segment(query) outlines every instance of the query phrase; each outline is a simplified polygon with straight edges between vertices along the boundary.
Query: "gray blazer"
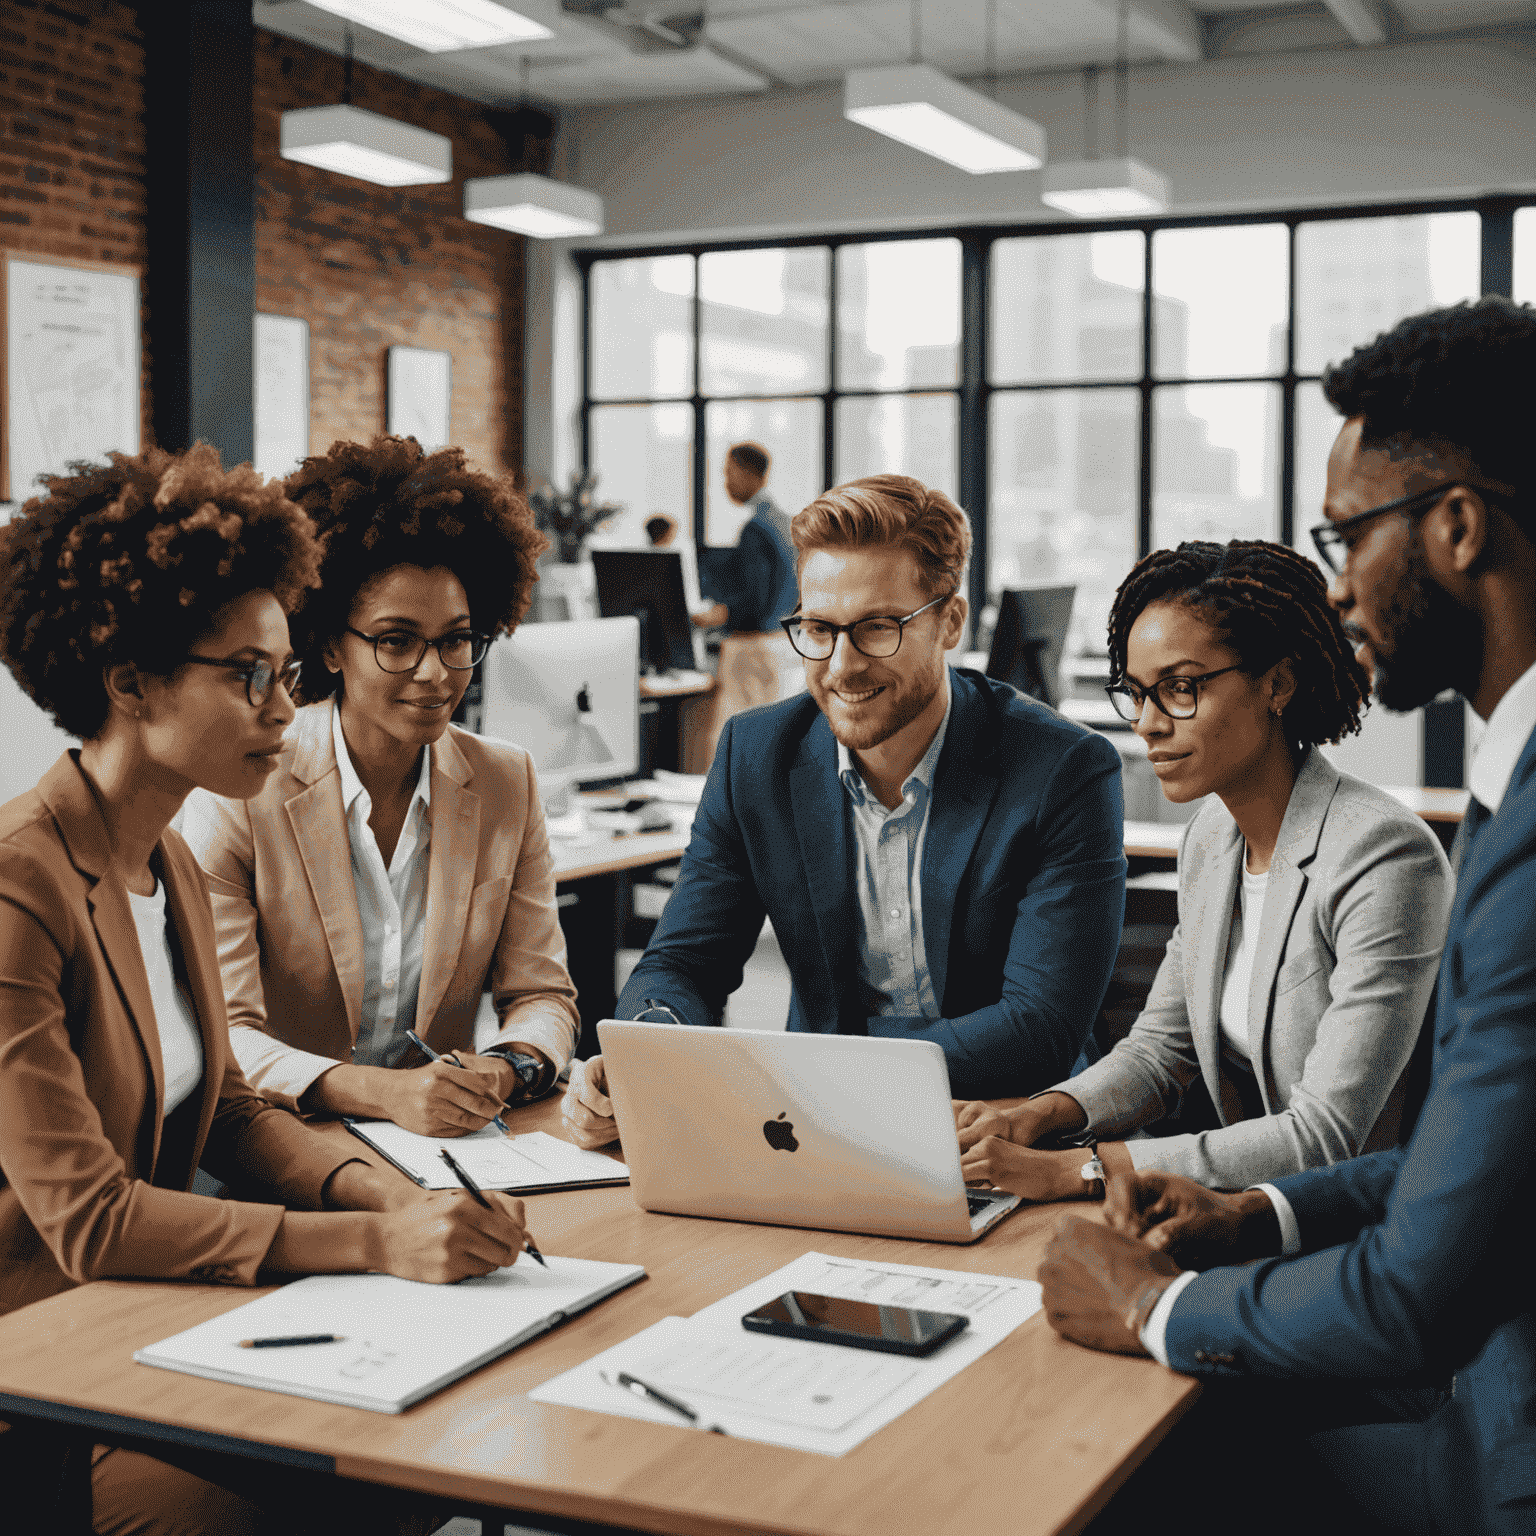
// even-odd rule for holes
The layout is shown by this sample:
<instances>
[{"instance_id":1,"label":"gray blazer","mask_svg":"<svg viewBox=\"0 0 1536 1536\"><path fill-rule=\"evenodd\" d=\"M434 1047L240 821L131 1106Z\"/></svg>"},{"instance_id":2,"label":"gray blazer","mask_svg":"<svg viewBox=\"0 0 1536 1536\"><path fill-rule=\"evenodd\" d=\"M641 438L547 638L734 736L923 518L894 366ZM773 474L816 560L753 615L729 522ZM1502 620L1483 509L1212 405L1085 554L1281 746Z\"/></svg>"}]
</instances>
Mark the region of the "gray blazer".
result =
<instances>
[{"instance_id":1,"label":"gray blazer","mask_svg":"<svg viewBox=\"0 0 1536 1536\"><path fill-rule=\"evenodd\" d=\"M1422 821L1383 791L1339 771L1315 748L1303 761L1286 810L1270 871L1248 1002L1248 1047L1266 1114L1245 1120L1235 1084L1223 1068L1218 1013L1245 843L1234 819L1212 795L1185 829L1178 859L1179 919L1141 1015L1126 1038L1084 1072L1056 1087L1079 1101L1099 1139L1112 1139L1170 1114L1195 1076L1203 1076L1222 1123L1218 1130L1128 1141L1133 1164L1183 1174L1210 1187L1230 1189L1338 1162L1396 1141L1405 1070L1425 1018L1448 921L1454 883L1445 855Z\"/></svg>"}]
</instances>

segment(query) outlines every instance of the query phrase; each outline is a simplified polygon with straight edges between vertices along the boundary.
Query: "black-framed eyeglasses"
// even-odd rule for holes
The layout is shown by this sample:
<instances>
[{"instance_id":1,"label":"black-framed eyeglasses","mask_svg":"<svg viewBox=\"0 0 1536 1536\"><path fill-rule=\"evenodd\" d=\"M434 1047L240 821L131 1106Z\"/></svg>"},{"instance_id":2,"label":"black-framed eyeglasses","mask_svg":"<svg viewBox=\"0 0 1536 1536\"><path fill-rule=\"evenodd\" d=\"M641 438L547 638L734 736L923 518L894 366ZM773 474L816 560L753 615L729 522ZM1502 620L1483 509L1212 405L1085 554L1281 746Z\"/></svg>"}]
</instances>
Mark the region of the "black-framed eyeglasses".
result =
<instances>
[{"instance_id":1,"label":"black-framed eyeglasses","mask_svg":"<svg viewBox=\"0 0 1536 1536\"><path fill-rule=\"evenodd\" d=\"M1197 712L1202 684L1234 670L1241 670L1241 664L1235 664L1206 674L1191 676L1176 675L1165 677L1144 690L1132 681L1107 687L1106 691L1117 714L1128 722L1136 723L1140 718L1145 700L1150 696L1165 716L1180 720L1193 718Z\"/></svg>"},{"instance_id":2,"label":"black-framed eyeglasses","mask_svg":"<svg viewBox=\"0 0 1536 1536\"><path fill-rule=\"evenodd\" d=\"M377 665L387 673L408 673L417 670L429 647L436 649L444 667L451 670L470 670L483 659L489 647L491 637L483 633L465 630L455 631L433 640L405 631L388 631L372 636L346 625L345 632L372 644Z\"/></svg>"},{"instance_id":3,"label":"black-framed eyeglasses","mask_svg":"<svg viewBox=\"0 0 1536 1536\"><path fill-rule=\"evenodd\" d=\"M952 591L905 616L872 616L848 625L840 625L796 615L781 619L780 623L796 652L806 659L825 660L833 655L839 634L847 633L855 649L871 659L888 658L899 650L906 625L925 612L948 601L956 593Z\"/></svg>"},{"instance_id":4,"label":"black-framed eyeglasses","mask_svg":"<svg viewBox=\"0 0 1536 1536\"><path fill-rule=\"evenodd\" d=\"M255 708L263 707L271 695L274 684L281 684L290 697L295 693L301 672L301 662L295 659L290 660L278 669L265 660L251 662L238 660L211 658L188 654L183 658L185 662L228 669L242 677L245 682L248 701Z\"/></svg>"},{"instance_id":5,"label":"black-framed eyeglasses","mask_svg":"<svg viewBox=\"0 0 1536 1536\"><path fill-rule=\"evenodd\" d=\"M1352 531L1370 520L1393 512L1408 513L1420 507L1428 508L1455 487L1461 486L1491 497L1500 497L1504 494L1492 487L1463 479L1453 479L1430 487L1418 493L1391 501L1336 521L1328 521L1312 527L1309 532L1322 564L1334 574L1342 573L1354 535Z\"/></svg>"}]
</instances>

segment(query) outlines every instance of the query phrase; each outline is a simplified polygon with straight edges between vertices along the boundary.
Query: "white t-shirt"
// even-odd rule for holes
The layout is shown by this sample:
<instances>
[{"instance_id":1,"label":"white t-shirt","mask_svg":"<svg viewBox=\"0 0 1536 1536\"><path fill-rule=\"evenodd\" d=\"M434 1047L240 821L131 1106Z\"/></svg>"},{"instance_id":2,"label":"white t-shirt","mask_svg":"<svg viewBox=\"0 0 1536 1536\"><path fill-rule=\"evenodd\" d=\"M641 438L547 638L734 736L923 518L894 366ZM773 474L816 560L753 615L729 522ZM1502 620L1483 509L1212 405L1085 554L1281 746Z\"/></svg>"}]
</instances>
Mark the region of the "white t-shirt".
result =
<instances>
[{"instance_id":1,"label":"white t-shirt","mask_svg":"<svg viewBox=\"0 0 1536 1536\"><path fill-rule=\"evenodd\" d=\"M1264 899L1269 873L1253 874L1248 871L1245 856L1237 911L1232 918L1219 1011L1219 1023L1223 1046L1246 1063L1250 1058L1248 1039L1248 1007L1251 977L1261 926Z\"/></svg>"},{"instance_id":2,"label":"white t-shirt","mask_svg":"<svg viewBox=\"0 0 1536 1536\"><path fill-rule=\"evenodd\" d=\"M156 891L148 897L128 892L148 978L155 1025L159 1036L165 1079L164 1113L168 1115L191 1095L203 1078L204 1062L200 1031L190 1003L177 982L166 924L165 885L157 880Z\"/></svg>"}]
</instances>

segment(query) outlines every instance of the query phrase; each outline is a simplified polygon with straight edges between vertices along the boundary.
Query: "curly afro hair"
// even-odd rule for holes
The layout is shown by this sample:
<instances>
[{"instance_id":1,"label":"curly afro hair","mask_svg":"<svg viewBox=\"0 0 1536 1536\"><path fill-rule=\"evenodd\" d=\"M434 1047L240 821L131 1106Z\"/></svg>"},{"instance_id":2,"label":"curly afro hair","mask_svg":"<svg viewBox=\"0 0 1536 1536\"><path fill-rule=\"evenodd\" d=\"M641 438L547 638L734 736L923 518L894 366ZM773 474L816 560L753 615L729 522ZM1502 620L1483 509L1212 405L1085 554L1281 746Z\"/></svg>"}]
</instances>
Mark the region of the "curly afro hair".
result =
<instances>
[{"instance_id":1,"label":"curly afro hair","mask_svg":"<svg viewBox=\"0 0 1536 1536\"><path fill-rule=\"evenodd\" d=\"M286 481L287 494L311 516L324 541L321 589L307 605L293 638L304 667L303 695L310 703L332 695L341 681L324 666L323 649L346 628L358 592L374 577L399 565L449 568L465 588L474 627L494 636L512 632L528 610L537 576L536 560L549 547L527 504L509 481L468 469L462 449L449 447L426 454L415 439L380 435L369 444L336 441L325 455L309 457Z\"/></svg>"},{"instance_id":2,"label":"curly afro hair","mask_svg":"<svg viewBox=\"0 0 1536 1536\"><path fill-rule=\"evenodd\" d=\"M1125 680L1128 636L1139 615L1153 603L1171 601L1197 609L1239 655L1244 672L1257 677L1284 658L1290 657L1298 686L1281 723L1298 749L1338 740L1359 730L1361 707L1369 692L1370 674L1355 657L1337 615L1326 600L1326 583L1316 564L1287 547L1272 542L1233 540L1226 545L1196 540L1147 554L1133 569L1117 591L1109 621L1109 651L1113 685Z\"/></svg>"},{"instance_id":3,"label":"curly afro hair","mask_svg":"<svg viewBox=\"0 0 1536 1536\"><path fill-rule=\"evenodd\" d=\"M1432 311L1410 317L1356 351L1322 377L1325 397L1344 418L1363 417L1363 446L1385 450L1395 459L1426 451L1466 461L1481 478L1512 489L1510 501L1498 501L1530 540L1536 541L1536 498L1528 436L1536 410L1536 308L1497 295Z\"/></svg>"},{"instance_id":4,"label":"curly afro hair","mask_svg":"<svg viewBox=\"0 0 1536 1536\"><path fill-rule=\"evenodd\" d=\"M78 464L71 474L55 477L0 532L0 654L26 693L66 731L88 741L101 731L110 710L102 674L113 665L131 663L150 675L170 676L224 606L254 590L270 590L289 614L318 581L319 550L309 518L285 496L280 481L265 481L247 463L225 472L216 449L200 443L179 456L153 448L133 457L113 452L107 465Z\"/></svg>"}]
</instances>

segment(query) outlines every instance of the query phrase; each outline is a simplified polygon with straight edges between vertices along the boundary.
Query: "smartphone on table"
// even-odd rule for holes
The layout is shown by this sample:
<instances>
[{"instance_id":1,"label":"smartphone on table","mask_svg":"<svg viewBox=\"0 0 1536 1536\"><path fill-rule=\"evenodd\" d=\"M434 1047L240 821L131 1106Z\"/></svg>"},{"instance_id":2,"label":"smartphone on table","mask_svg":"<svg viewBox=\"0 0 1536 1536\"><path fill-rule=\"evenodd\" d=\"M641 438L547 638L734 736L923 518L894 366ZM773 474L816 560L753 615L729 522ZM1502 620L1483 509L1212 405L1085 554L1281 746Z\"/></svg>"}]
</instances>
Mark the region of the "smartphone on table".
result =
<instances>
[{"instance_id":1,"label":"smartphone on table","mask_svg":"<svg viewBox=\"0 0 1536 1536\"><path fill-rule=\"evenodd\" d=\"M927 1356L964 1329L969 1321L964 1315L935 1312L832 1297L808 1292L793 1291L782 1295L744 1315L741 1322L747 1330L767 1334L878 1350L910 1356Z\"/></svg>"}]
</instances>

